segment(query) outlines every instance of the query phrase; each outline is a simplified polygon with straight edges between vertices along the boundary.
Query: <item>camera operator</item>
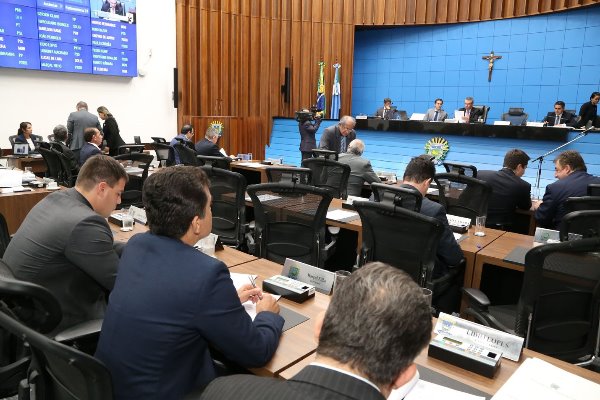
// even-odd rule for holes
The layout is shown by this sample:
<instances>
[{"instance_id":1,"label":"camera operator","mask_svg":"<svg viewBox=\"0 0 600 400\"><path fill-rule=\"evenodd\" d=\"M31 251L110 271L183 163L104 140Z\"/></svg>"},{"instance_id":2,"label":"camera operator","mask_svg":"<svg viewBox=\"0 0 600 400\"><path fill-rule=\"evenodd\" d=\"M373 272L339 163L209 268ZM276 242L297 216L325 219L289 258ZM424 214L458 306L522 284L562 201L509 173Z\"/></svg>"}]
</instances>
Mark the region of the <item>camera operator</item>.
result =
<instances>
[{"instance_id":1,"label":"camera operator","mask_svg":"<svg viewBox=\"0 0 600 400\"><path fill-rule=\"evenodd\" d=\"M312 157L312 150L318 147L317 146L315 136L316 133L319 128L321 121L321 114L304 108L301 112L296 112L296 121L297 119L301 139L300 143L301 159L303 160Z\"/></svg>"}]
</instances>

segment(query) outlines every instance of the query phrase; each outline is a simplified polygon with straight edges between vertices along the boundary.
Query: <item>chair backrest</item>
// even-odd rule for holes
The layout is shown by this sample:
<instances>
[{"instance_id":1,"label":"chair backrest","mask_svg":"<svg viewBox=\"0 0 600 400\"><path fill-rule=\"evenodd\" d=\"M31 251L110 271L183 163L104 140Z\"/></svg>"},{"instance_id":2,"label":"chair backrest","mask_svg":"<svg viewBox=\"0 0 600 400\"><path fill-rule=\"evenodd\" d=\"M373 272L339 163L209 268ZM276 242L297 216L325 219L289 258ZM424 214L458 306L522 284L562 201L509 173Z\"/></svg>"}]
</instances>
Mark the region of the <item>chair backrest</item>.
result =
<instances>
[{"instance_id":1,"label":"chair backrest","mask_svg":"<svg viewBox=\"0 0 600 400\"><path fill-rule=\"evenodd\" d=\"M132 166L142 169L142 173L138 176L138 174L130 174L129 179L121 196L121 202L118 206L119 209L126 208L132 206L142 207L142 191L143 185L148 175L149 168L154 158L153 154L143 153L128 153L116 156L115 155L115 160L122 161L132 161Z\"/></svg>"},{"instance_id":2,"label":"chair backrest","mask_svg":"<svg viewBox=\"0 0 600 400\"><path fill-rule=\"evenodd\" d=\"M331 193L325 189L299 184L281 182L252 185L248 186L247 191L253 203L255 218L255 255L283 264L287 257L313 265L321 267L324 261L323 249L325 245L325 230L327 210L332 199Z\"/></svg>"},{"instance_id":3,"label":"chair backrest","mask_svg":"<svg viewBox=\"0 0 600 400\"><path fill-rule=\"evenodd\" d=\"M46 164L47 168L46 176L59 182L63 179L61 175L62 167L60 161L58 157L52 150L44 148L40 148L39 151L43 158Z\"/></svg>"},{"instance_id":4,"label":"chair backrest","mask_svg":"<svg viewBox=\"0 0 600 400\"><path fill-rule=\"evenodd\" d=\"M126 145L119 146L118 149L118 155L132 153L138 152L136 153L142 153L144 150L145 146L140 144L124 144Z\"/></svg>"},{"instance_id":5,"label":"chair backrest","mask_svg":"<svg viewBox=\"0 0 600 400\"><path fill-rule=\"evenodd\" d=\"M310 184L312 177L312 171L308 168L284 167L275 166L271 166L266 168L266 173L267 179L269 183L286 182L294 183L299 184Z\"/></svg>"},{"instance_id":6,"label":"chair backrest","mask_svg":"<svg viewBox=\"0 0 600 400\"><path fill-rule=\"evenodd\" d=\"M11 239L10 234L8 230L8 226L5 218L3 214L1 212L0 215L0 258L2 258L7 247Z\"/></svg>"},{"instance_id":7,"label":"chair backrest","mask_svg":"<svg viewBox=\"0 0 600 400\"><path fill-rule=\"evenodd\" d=\"M114 157L115 160L122 161L132 161L132 166L137 167L143 170L141 175L142 185L148 175L148 171L151 164L154 159L154 155L147 153L126 153Z\"/></svg>"},{"instance_id":8,"label":"chair backrest","mask_svg":"<svg viewBox=\"0 0 600 400\"><path fill-rule=\"evenodd\" d=\"M587 195L590 196L600 196L600 184L589 184L587 190Z\"/></svg>"},{"instance_id":9,"label":"chair backrest","mask_svg":"<svg viewBox=\"0 0 600 400\"><path fill-rule=\"evenodd\" d=\"M58 182L62 185L68 187L72 187L75 185L77 176L73 174L71 167L71 162L65 154L60 151L56 150L56 148L52 148L51 152L56 155L60 163L61 170L60 175Z\"/></svg>"},{"instance_id":10,"label":"chair backrest","mask_svg":"<svg viewBox=\"0 0 600 400\"><path fill-rule=\"evenodd\" d=\"M244 243L245 227L246 222L245 215L246 206L245 203L245 194L247 185L245 177L241 173L234 172L216 167L206 165L201 167L206 173L210 180L210 190L212 198L212 233L218 235L222 242L230 245L234 245L239 248Z\"/></svg>"},{"instance_id":11,"label":"chair backrest","mask_svg":"<svg viewBox=\"0 0 600 400\"><path fill-rule=\"evenodd\" d=\"M566 214L574 211L591 210L600 210L600 196L584 196L580 197L570 197L565 200L564 207Z\"/></svg>"},{"instance_id":12,"label":"chair backrest","mask_svg":"<svg viewBox=\"0 0 600 400\"><path fill-rule=\"evenodd\" d=\"M334 151L330 150L322 149L312 149L312 153L314 158L323 158L330 159L336 161L338 160L338 153Z\"/></svg>"},{"instance_id":13,"label":"chair backrest","mask_svg":"<svg viewBox=\"0 0 600 400\"><path fill-rule=\"evenodd\" d=\"M134 136L134 143L137 144L142 144L141 139L141 137L139 136Z\"/></svg>"},{"instance_id":14,"label":"chair backrest","mask_svg":"<svg viewBox=\"0 0 600 400\"><path fill-rule=\"evenodd\" d=\"M205 165L223 169L230 170L231 158L227 157L217 157L213 156L195 155L198 161L198 165Z\"/></svg>"},{"instance_id":15,"label":"chair backrest","mask_svg":"<svg viewBox=\"0 0 600 400\"><path fill-rule=\"evenodd\" d=\"M159 142L152 143L153 144L157 159L159 163L163 160L167 161L166 162L166 166L170 166L174 164L174 148L168 144Z\"/></svg>"},{"instance_id":16,"label":"chair backrest","mask_svg":"<svg viewBox=\"0 0 600 400\"><path fill-rule=\"evenodd\" d=\"M489 106L481 105L474 105L473 108L474 108L482 110L482 117L480 117L478 122L485 124L487 121L487 119L490 107Z\"/></svg>"},{"instance_id":17,"label":"chair backrest","mask_svg":"<svg viewBox=\"0 0 600 400\"><path fill-rule=\"evenodd\" d=\"M477 177L477 168L470 164L458 162L443 162L443 165L447 173L453 173L467 176L475 178Z\"/></svg>"},{"instance_id":18,"label":"chair backrest","mask_svg":"<svg viewBox=\"0 0 600 400\"><path fill-rule=\"evenodd\" d=\"M308 159L302 160L302 167L310 169L312 172L312 176L311 185L327 189L335 198L346 198L348 181L351 171L350 166L333 160L322 158L312 158Z\"/></svg>"},{"instance_id":19,"label":"chair backrest","mask_svg":"<svg viewBox=\"0 0 600 400\"><path fill-rule=\"evenodd\" d=\"M528 118L528 114L524 112L524 108L511 107L507 112L502 114L501 119L503 121L509 121L511 125L519 126L522 125L526 125L527 120Z\"/></svg>"},{"instance_id":20,"label":"chair backrest","mask_svg":"<svg viewBox=\"0 0 600 400\"><path fill-rule=\"evenodd\" d=\"M16 138L19 135L10 135L8 138L11 145L11 148L14 148L14 146Z\"/></svg>"},{"instance_id":21,"label":"chair backrest","mask_svg":"<svg viewBox=\"0 0 600 400\"><path fill-rule=\"evenodd\" d=\"M422 200L422 195L418 190L399 186L376 183L372 183L371 186L375 201L381 203L391 205L418 212L420 211Z\"/></svg>"},{"instance_id":22,"label":"chair backrest","mask_svg":"<svg viewBox=\"0 0 600 400\"><path fill-rule=\"evenodd\" d=\"M583 356L594 354L598 335L598 312L600 304L600 252L600 237L592 238L535 247L526 254L523 282L517 309L517 315L515 323L515 332L526 338L525 346L531 349L569 362L575 362Z\"/></svg>"},{"instance_id":23,"label":"chair backrest","mask_svg":"<svg viewBox=\"0 0 600 400\"><path fill-rule=\"evenodd\" d=\"M151 137L152 140L156 143L166 144L167 142L165 138L159 137Z\"/></svg>"},{"instance_id":24,"label":"chair backrest","mask_svg":"<svg viewBox=\"0 0 600 400\"><path fill-rule=\"evenodd\" d=\"M452 173L443 173L434 175L434 179L439 189L439 201L445 207L446 213L472 219L473 225L477 216L486 216L488 206L489 198L492 192L492 187L487 183L483 181L463 175ZM449 189L447 190L444 184L448 185Z\"/></svg>"},{"instance_id":25,"label":"chair backrest","mask_svg":"<svg viewBox=\"0 0 600 400\"><path fill-rule=\"evenodd\" d=\"M189 166L197 166L198 162L195 151L186 145L181 142L179 142L173 145L176 152L178 153L180 162L184 165Z\"/></svg>"},{"instance_id":26,"label":"chair backrest","mask_svg":"<svg viewBox=\"0 0 600 400\"><path fill-rule=\"evenodd\" d=\"M29 328L3 312L0 312L0 327L18 337L31 348L32 359L27 378L32 397L41 400L67 399L90 400L113 399L112 382L110 372L100 361L71 347L59 343Z\"/></svg>"},{"instance_id":27,"label":"chair backrest","mask_svg":"<svg viewBox=\"0 0 600 400\"><path fill-rule=\"evenodd\" d=\"M362 247L359 265L361 266L371 261L381 261L401 269L408 273L416 282L423 286L431 279L434 266L438 242L444 228L441 222L435 218L423 215L416 212L388 204L373 202L355 202L353 204L360 216L362 224Z\"/></svg>"},{"instance_id":28,"label":"chair backrest","mask_svg":"<svg viewBox=\"0 0 600 400\"><path fill-rule=\"evenodd\" d=\"M600 210L584 210L582 211L574 211L565 215L561 221L560 228L560 240L563 241L571 240L576 238L580 238L596 237L600 236ZM579 235L577 236L570 236L572 235Z\"/></svg>"}]
</instances>

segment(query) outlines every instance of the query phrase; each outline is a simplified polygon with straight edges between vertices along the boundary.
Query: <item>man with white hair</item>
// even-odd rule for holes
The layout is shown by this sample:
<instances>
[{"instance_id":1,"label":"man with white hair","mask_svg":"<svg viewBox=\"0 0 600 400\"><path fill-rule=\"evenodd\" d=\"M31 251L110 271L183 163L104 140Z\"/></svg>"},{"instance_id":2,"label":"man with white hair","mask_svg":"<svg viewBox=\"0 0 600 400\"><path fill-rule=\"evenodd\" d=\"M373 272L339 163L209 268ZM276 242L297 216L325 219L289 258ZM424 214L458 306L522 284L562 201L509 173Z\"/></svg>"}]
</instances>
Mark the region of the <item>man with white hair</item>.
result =
<instances>
[{"instance_id":1,"label":"man with white hair","mask_svg":"<svg viewBox=\"0 0 600 400\"><path fill-rule=\"evenodd\" d=\"M217 143L220 137L219 131L213 127L209 126L205 133L205 137L199 141L195 145L195 150L198 155L206 156L223 157L223 155L220 151Z\"/></svg>"},{"instance_id":2,"label":"man with white hair","mask_svg":"<svg viewBox=\"0 0 600 400\"><path fill-rule=\"evenodd\" d=\"M347 189L348 195L355 196L360 196L362 191L363 185L365 181L369 183L380 183L381 181L374 171L369 160L362 157L365 147L364 142L359 139L354 139L349 145L346 153L340 154L338 160L339 162L350 166L351 170Z\"/></svg>"}]
</instances>

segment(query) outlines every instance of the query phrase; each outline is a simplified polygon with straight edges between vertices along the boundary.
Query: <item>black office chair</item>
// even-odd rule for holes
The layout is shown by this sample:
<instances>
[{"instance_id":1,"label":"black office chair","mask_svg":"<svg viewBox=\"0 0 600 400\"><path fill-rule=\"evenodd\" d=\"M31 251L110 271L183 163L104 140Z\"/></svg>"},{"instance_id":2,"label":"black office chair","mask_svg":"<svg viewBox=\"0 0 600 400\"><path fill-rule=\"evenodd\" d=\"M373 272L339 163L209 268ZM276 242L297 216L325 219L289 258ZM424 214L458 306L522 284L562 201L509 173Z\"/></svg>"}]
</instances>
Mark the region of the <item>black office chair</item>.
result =
<instances>
[{"instance_id":1,"label":"black office chair","mask_svg":"<svg viewBox=\"0 0 600 400\"><path fill-rule=\"evenodd\" d=\"M524 108L511 107L507 112L502 114L501 119L503 121L509 121L510 125L517 126L522 126L527 124L528 114L524 112Z\"/></svg>"},{"instance_id":2,"label":"black office chair","mask_svg":"<svg viewBox=\"0 0 600 400\"><path fill-rule=\"evenodd\" d=\"M404 187L376 183L372 183L371 187L374 196L374 200L379 203L391 205L413 211L419 212L420 210L423 197L418 190Z\"/></svg>"},{"instance_id":3,"label":"black office chair","mask_svg":"<svg viewBox=\"0 0 600 400\"><path fill-rule=\"evenodd\" d=\"M312 153L314 158L323 158L338 161L338 153L334 151L330 150L320 149L312 149Z\"/></svg>"},{"instance_id":4,"label":"black office chair","mask_svg":"<svg viewBox=\"0 0 600 400\"><path fill-rule=\"evenodd\" d=\"M560 240L563 241L600 236L600 210L584 210L582 211L574 211L565 215L562 220L560 226Z\"/></svg>"},{"instance_id":5,"label":"black office chair","mask_svg":"<svg viewBox=\"0 0 600 400\"><path fill-rule=\"evenodd\" d=\"M310 169L312 173L311 185L318 187L328 189L334 198L347 198L347 187L351 169L349 165L343 164L333 160L322 158L310 158L302 161L302 167Z\"/></svg>"},{"instance_id":6,"label":"black office chair","mask_svg":"<svg viewBox=\"0 0 600 400\"><path fill-rule=\"evenodd\" d=\"M142 144L141 139L141 137L139 136L134 136L134 143L140 145L138 144Z\"/></svg>"},{"instance_id":7,"label":"black office chair","mask_svg":"<svg viewBox=\"0 0 600 400\"><path fill-rule=\"evenodd\" d=\"M332 199L330 192L325 189L300 184L286 183L268 183L248 186L247 191L253 203L255 218L255 255L282 264L287 257L316 266L323 267L325 261L334 249L335 241L325 245L325 231L327 210Z\"/></svg>"},{"instance_id":8,"label":"black office chair","mask_svg":"<svg viewBox=\"0 0 600 400\"><path fill-rule=\"evenodd\" d=\"M67 156L63 153L59 151L52 147L52 153L56 155L60 163L61 170L60 173L60 177L57 182L62 185L69 188L75 186L77 178L76 171L71 170L71 163Z\"/></svg>"},{"instance_id":9,"label":"black office chair","mask_svg":"<svg viewBox=\"0 0 600 400\"><path fill-rule=\"evenodd\" d=\"M154 158L153 154L141 153L126 153L114 157L115 160L120 161L132 161L132 166L142 169L140 176L134 175L129 175L129 179L121 196L121 202L118 206L118 209L130 207L130 206L143 207L142 200L142 191L143 185L148 175L149 168Z\"/></svg>"},{"instance_id":10,"label":"black office chair","mask_svg":"<svg viewBox=\"0 0 600 400\"><path fill-rule=\"evenodd\" d=\"M266 168L266 174L268 182L270 183L287 182L299 184L310 184L312 177L312 171L308 168L284 167L275 166L271 166Z\"/></svg>"},{"instance_id":11,"label":"black office chair","mask_svg":"<svg viewBox=\"0 0 600 400\"><path fill-rule=\"evenodd\" d=\"M112 382L110 372L100 361L89 355L51 339L29 328L4 312L0 312L0 327L17 337L31 350L31 363L28 370L26 381L21 383L25 391L32 397L40 400L69 399L92 400L113 399Z\"/></svg>"},{"instance_id":12,"label":"black office chair","mask_svg":"<svg viewBox=\"0 0 600 400\"><path fill-rule=\"evenodd\" d=\"M492 192L491 186L487 183L483 181L463 175L459 175L454 173L442 173L434 175L434 179L439 189L439 200L446 210L447 214L455 215L471 219L474 225L477 216L486 216L489 198ZM445 190L444 183L449 185L449 190Z\"/></svg>"},{"instance_id":13,"label":"black office chair","mask_svg":"<svg viewBox=\"0 0 600 400\"><path fill-rule=\"evenodd\" d=\"M198 162L198 165L202 166L205 165L223 169L230 170L230 165L232 161L230 157L221 157L209 156L197 155L196 158Z\"/></svg>"},{"instance_id":14,"label":"black office chair","mask_svg":"<svg viewBox=\"0 0 600 400\"><path fill-rule=\"evenodd\" d=\"M11 148L14 148L15 141L18 135L10 135L8 138L11 145Z\"/></svg>"},{"instance_id":15,"label":"black office chair","mask_svg":"<svg viewBox=\"0 0 600 400\"><path fill-rule=\"evenodd\" d=\"M118 149L118 155L134 153L143 153L145 146L140 144L124 144L126 145L119 146Z\"/></svg>"},{"instance_id":16,"label":"black office chair","mask_svg":"<svg viewBox=\"0 0 600 400\"><path fill-rule=\"evenodd\" d=\"M587 190L587 195L590 196L600 196L600 184L589 184Z\"/></svg>"},{"instance_id":17,"label":"black office chair","mask_svg":"<svg viewBox=\"0 0 600 400\"><path fill-rule=\"evenodd\" d=\"M484 124L487 122L487 119L490 108L489 106L481 105L474 105L473 108L482 110L482 117L479 118L477 122Z\"/></svg>"},{"instance_id":18,"label":"black office chair","mask_svg":"<svg viewBox=\"0 0 600 400\"><path fill-rule=\"evenodd\" d=\"M174 148L165 142L166 143L155 142L153 145L156 155L157 160L160 164L162 160L166 160L165 161L166 166L170 166L174 165Z\"/></svg>"},{"instance_id":19,"label":"black office chair","mask_svg":"<svg viewBox=\"0 0 600 400\"><path fill-rule=\"evenodd\" d=\"M476 322L525 337L525 347L571 363L590 364L597 355L598 324L600 301L600 252L600 237L591 238L535 247L526 254L523 283L519 300L517 306L491 306L488 297L477 289L469 288L464 289L470 303L465 313L475 318ZM580 362L585 358L589 358L588 362Z\"/></svg>"},{"instance_id":20,"label":"black office chair","mask_svg":"<svg viewBox=\"0 0 600 400\"><path fill-rule=\"evenodd\" d=\"M564 204L564 208L567 214L574 211L593 210L600 210L600 196L583 196L579 197L570 197L565 200Z\"/></svg>"},{"instance_id":21,"label":"black office chair","mask_svg":"<svg viewBox=\"0 0 600 400\"><path fill-rule=\"evenodd\" d=\"M206 173L210 180L210 190L212 198L212 233L216 234L224 244L232 245L239 249L243 247L245 240L245 235L247 228L245 215L246 205L245 206L246 179L242 174L216 167L206 165L201 167Z\"/></svg>"},{"instance_id":22,"label":"black office chair","mask_svg":"<svg viewBox=\"0 0 600 400\"><path fill-rule=\"evenodd\" d=\"M185 144L181 142L177 142L174 146L175 151L178 153L179 157L180 163L187 166L198 166L199 163L196 155L195 151Z\"/></svg>"},{"instance_id":23,"label":"black office chair","mask_svg":"<svg viewBox=\"0 0 600 400\"><path fill-rule=\"evenodd\" d=\"M2 258L7 247L11 239L11 237L8 228L7 222L3 214L1 212L0 214L0 259Z\"/></svg>"},{"instance_id":24,"label":"black office chair","mask_svg":"<svg viewBox=\"0 0 600 400\"><path fill-rule=\"evenodd\" d=\"M52 151L52 150L44 148L40 148L39 151L43 158L47 168L46 177L51 178L58 182L62 180L61 172L62 168L60 160L57 154Z\"/></svg>"},{"instance_id":25,"label":"black office chair","mask_svg":"<svg viewBox=\"0 0 600 400\"><path fill-rule=\"evenodd\" d=\"M165 138L159 137L151 137L151 139L155 142L153 143L167 144L167 142Z\"/></svg>"},{"instance_id":26,"label":"black office chair","mask_svg":"<svg viewBox=\"0 0 600 400\"><path fill-rule=\"evenodd\" d=\"M443 162L443 165L447 173L453 173L470 177L477 178L477 168L470 164L458 162Z\"/></svg>"}]
</instances>

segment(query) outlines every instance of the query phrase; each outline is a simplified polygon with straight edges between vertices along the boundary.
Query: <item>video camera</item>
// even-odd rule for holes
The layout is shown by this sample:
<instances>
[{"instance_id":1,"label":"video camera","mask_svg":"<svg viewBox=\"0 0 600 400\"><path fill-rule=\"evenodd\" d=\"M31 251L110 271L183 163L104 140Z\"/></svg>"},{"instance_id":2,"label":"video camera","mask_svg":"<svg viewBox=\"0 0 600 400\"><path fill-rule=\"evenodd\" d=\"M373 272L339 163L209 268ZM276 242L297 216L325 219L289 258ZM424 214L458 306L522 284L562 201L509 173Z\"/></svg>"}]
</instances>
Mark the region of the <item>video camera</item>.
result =
<instances>
[{"instance_id":1,"label":"video camera","mask_svg":"<svg viewBox=\"0 0 600 400\"><path fill-rule=\"evenodd\" d=\"M315 106L311 106L310 111L308 111L305 109L298 111L295 112L295 120L301 123L308 121L312 121L316 118L321 118L321 116L317 114L323 111L319 109Z\"/></svg>"}]
</instances>

